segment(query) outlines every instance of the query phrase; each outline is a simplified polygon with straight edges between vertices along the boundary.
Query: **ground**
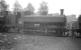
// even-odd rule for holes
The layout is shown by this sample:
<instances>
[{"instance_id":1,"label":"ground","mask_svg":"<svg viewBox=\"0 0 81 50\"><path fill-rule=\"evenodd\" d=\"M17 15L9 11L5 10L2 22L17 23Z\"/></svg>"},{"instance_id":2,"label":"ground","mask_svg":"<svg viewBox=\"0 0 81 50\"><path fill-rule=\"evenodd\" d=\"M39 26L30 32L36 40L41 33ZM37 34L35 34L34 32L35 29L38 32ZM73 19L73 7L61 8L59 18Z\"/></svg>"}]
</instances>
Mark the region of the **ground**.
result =
<instances>
[{"instance_id":1,"label":"ground","mask_svg":"<svg viewBox=\"0 0 81 50\"><path fill-rule=\"evenodd\" d=\"M69 37L57 37L49 36L45 36L31 35L23 34L19 34L14 37L17 41L18 42L17 45L11 50L80 50L81 48L81 43L80 45L81 39L73 39Z\"/></svg>"}]
</instances>

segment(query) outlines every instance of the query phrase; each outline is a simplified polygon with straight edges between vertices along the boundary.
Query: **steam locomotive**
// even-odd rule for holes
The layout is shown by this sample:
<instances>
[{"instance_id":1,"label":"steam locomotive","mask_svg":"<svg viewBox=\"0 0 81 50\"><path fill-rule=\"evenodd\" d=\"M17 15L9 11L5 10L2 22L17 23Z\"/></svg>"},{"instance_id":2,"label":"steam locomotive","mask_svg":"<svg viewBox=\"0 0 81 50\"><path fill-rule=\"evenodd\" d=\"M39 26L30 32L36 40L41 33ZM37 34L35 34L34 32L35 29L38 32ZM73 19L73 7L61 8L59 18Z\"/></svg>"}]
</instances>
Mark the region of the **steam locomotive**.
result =
<instances>
[{"instance_id":1,"label":"steam locomotive","mask_svg":"<svg viewBox=\"0 0 81 50\"><path fill-rule=\"evenodd\" d=\"M23 33L29 34L40 35L45 35L50 36L48 35L53 36L62 36L62 32L63 33L65 29L66 19L64 15L51 16L49 15L45 16L47 15L36 15L38 16L35 15L31 16L33 15L29 16L24 16L23 18L19 18L21 19L19 20L23 31Z\"/></svg>"}]
</instances>

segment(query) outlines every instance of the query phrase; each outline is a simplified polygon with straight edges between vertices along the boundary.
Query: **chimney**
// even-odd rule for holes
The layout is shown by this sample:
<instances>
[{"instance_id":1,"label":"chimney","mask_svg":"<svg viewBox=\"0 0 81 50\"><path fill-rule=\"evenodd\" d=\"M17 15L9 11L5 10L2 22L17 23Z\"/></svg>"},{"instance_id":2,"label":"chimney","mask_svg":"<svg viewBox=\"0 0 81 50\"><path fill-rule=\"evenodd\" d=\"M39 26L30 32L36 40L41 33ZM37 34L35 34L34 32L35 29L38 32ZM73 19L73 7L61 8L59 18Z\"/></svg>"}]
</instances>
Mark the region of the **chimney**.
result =
<instances>
[{"instance_id":1,"label":"chimney","mask_svg":"<svg viewBox=\"0 0 81 50\"><path fill-rule=\"evenodd\" d=\"M64 9L60 9L60 15L64 15Z\"/></svg>"}]
</instances>

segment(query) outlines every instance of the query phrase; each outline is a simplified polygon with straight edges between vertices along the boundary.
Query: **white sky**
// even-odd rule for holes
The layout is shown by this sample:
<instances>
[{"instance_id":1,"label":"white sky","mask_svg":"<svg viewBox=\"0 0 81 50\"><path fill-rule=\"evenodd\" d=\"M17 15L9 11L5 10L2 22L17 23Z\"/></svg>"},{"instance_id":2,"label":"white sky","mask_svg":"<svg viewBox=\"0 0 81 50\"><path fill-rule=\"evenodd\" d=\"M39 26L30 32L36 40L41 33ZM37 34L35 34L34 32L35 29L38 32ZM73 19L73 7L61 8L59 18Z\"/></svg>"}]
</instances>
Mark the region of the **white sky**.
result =
<instances>
[{"instance_id":1,"label":"white sky","mask_svg":"<svg viewBox=\"0 0 81 50\"><path fill-rule=\"evenodd\" d=\"M65 15L69 15L74 14L78 15L81 14L81 0L18 0L22 7L25 8L29 2L33 4L33 5L37 12L38 7L39 9L40 4L42 1L46 1L48 4L49 9L49 13L59 13L61 8L62 8L66 11L64 11ZM11 10L12 8L13 10L13 5L15 2L15 0L6 0L6 1L9 5Z\"/></svg>"}]
</instances>

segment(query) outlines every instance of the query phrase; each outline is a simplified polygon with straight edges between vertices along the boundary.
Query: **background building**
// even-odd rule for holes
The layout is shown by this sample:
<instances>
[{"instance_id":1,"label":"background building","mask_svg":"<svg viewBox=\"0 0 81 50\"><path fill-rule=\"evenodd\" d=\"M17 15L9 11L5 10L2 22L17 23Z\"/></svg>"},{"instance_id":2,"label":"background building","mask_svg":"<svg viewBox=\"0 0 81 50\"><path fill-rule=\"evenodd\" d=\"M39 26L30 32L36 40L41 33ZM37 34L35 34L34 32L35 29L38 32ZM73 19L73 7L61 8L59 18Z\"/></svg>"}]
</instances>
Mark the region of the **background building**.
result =
<instances>
[{"instance_id":1,"label":"background building","mask_svg":"<svg viewBox=\"0 0 81 50\"><path fill-rule=\"evenodd\" d=\"M77 21L76 15L68 15L66 16L67 22Z\"/></svg>"},{"instance_id":2,"label":"background building","mask_svg":"<svg viewBox=\"0 0 81 50\"><path fill-rule=\"evenodd\" d=\"M66 26L68 29L72 29L73 23L77 21L76 15L70 15L66 16L66 21L67 19Z\"/></svg>"}]
</instances>

